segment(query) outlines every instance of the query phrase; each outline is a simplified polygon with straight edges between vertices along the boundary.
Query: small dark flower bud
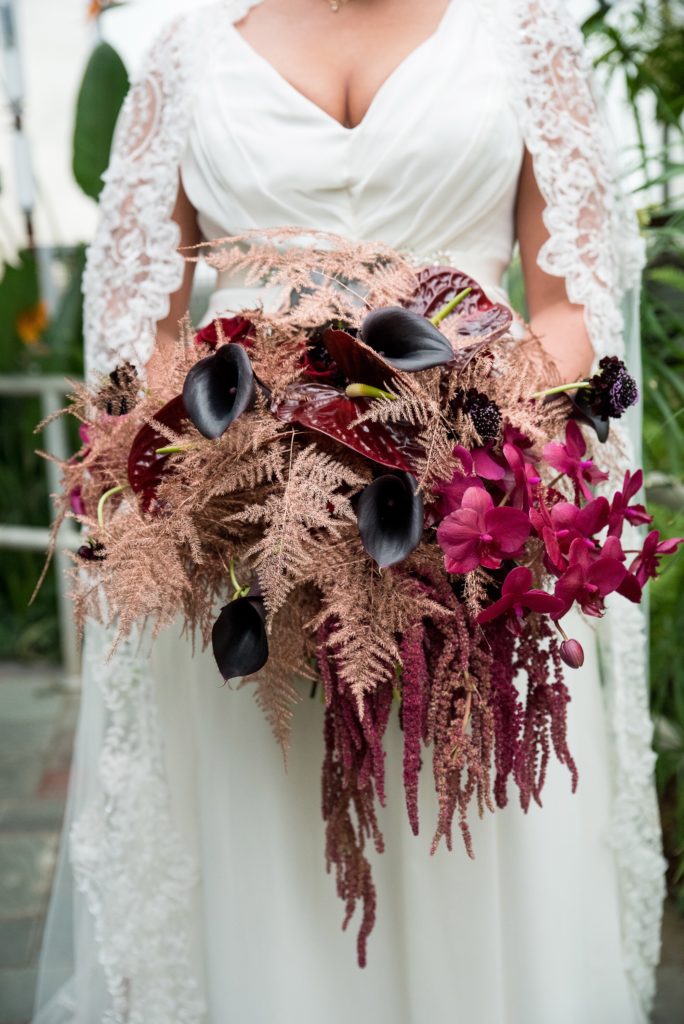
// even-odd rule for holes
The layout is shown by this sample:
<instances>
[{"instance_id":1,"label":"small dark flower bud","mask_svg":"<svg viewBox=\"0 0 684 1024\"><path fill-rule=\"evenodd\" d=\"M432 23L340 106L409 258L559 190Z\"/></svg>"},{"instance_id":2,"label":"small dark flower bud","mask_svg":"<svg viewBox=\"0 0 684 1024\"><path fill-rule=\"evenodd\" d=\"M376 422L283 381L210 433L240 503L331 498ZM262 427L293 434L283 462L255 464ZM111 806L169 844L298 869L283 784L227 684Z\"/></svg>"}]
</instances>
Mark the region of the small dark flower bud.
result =
<instances>
[{"instance_id":1,"label":"small dark flower bud","mask_svg":"<svg viewBox=\"0 0 684 1024\"><path fill-rule=\"evenodd\" d=\"M77 556L82 559L88 561L100 561L105 560L106 556L105 546L102 543L90 541L90 542L80 547L77 551Z\"/></svg>"},{"instance_id":2,"label":"small dark flower bud","mask_svg":"<svg viewBox=\"0 0 684 1024\"><path fill-rule=\"evenodd\" d=\"M566 665L571 668L576 669L580 668L584 662L584 652L580 643L574 639L567 639L560 645L560 654L561 658Z\"/></svg>"}]
</instances>

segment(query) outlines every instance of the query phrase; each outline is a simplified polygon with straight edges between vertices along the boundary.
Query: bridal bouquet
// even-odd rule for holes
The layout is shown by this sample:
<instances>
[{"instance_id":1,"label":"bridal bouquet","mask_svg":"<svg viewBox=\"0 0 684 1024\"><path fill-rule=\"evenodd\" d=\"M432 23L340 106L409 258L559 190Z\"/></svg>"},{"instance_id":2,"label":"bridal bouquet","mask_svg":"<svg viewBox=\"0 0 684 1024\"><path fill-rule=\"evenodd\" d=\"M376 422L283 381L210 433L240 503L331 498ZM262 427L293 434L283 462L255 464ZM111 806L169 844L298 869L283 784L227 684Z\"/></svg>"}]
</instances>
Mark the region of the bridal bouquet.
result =
<instances>
[{"instance_id":1,"label":"bridal bouquet","mask_svg":"<svg viewBox=\"0 0 684 1024\"><path fill-rule=\"evenodd\" d=\"M565 738L570 694L562 666L581 667L583 650L562 624L571 608L599 617L610 592L639 602L645 582L680 541L624 541L625 527L651 521L638 499L643 474L628 471L615 493L596 494L609 477L589 449L588 438L606 440L610 421L638 399L634 382L618 358L605 358L592 378L563 385L536 339L514 339L509 308L491 302L476 281L449 267L413 269L395 253L324 236L316 248L289 247L287 234L233 239L210 253L210 262L285 291L278 311L244 310L195 332L184 322L177 348L148 388L126 364L92 388L77 388L69 411L80 419L83 449L63 467L62 515L74 515L88 530L74 574L77 619L108 617L124 633L150 619L159 630L180 615L189 631L211 645L221 677L255 683L256 696L285 752L299 678L323 689L325 746L322 785L328 871L334 868L347 924L360 901L359 962L363 965L376 910L368 847L384 848L376 807L385 801L383 736L395 706L403 733L403 770L408 818L415 834L419 829L418 778L428 748L439 805L432 849L443 839L450 849L455 821L472 856L467 810L474 801L480 814L505 805L514 784L523 808L540 801L551 753L566 766L574 789L578 774Z\"/></svg>"}]
</instances>

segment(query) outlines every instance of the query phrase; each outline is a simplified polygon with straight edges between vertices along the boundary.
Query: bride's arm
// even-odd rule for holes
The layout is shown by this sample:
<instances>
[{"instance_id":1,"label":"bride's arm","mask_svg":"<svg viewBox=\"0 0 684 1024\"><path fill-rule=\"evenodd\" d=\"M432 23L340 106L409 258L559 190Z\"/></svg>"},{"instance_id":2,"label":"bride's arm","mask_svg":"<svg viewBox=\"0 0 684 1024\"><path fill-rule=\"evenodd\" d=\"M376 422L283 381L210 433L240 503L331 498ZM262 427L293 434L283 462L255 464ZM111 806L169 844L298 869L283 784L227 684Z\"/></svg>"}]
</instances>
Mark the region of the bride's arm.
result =
<instances>
[{"instance_id":1,"label":"bride's arm","mask_svg":"<svg viewBox=\"0 0 684 1024\"><path fill-rule=\"evenodd\" d=\"M584 306L569 303L564 278L552 276L543 271L538 264L538 255L549 235L543 220L544 202L534 174L532 158L526 151L519 181L516 214L516 226L524 278L530 326L556 364L562 380L567 382L583 378L589 371L595 355L586 326Z\"/></svg>"},{"instance_id":2,"label":"bride's arm","mask_svg":"<svg viewBox=\"0 0 684 1024\"><path fill-rule=\"evenodd\" d=\"M168 363L168 357L178 343L179 331L179 321L188 311L196 262L186 261L181 286L170 297L169 312L165 318L157 322L155 347L146 369L147 380L152 387L163 382L165 367ZM178 192L172 218L180 230L179 248L196 245L202 239L197 220L197 212L190 202L179 177Z\"/></svg>"}]
</instances>

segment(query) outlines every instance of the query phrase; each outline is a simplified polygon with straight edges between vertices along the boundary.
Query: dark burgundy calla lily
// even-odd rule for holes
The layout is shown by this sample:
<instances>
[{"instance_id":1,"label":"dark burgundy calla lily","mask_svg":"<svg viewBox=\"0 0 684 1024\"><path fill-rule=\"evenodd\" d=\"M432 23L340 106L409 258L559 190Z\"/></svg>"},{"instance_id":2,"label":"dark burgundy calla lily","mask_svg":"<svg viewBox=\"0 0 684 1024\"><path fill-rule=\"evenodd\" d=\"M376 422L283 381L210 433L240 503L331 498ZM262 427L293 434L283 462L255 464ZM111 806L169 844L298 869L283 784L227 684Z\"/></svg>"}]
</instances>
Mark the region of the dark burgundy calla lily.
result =
<instances>
[{"instance_id":1,"label":"dark burgundy calla lily","mask_svg":"<svg viewBox=\"0 0 684 1024\"><path fill-rule=\"evenodd\" d=\"M214 351L222 338L226 342L238 343L247 348L252 347L255 335L255 327L251 321L241 316L233 317L220 317L213 320L195 334L195 344L200 345L205 345Z\"/></svg>"},{"instance_id":2,"label":"dark burgundy calla lily","mask_svg":"<svg viewBox=\"0 0 684 1024\"><path fill-rule=\"evenodd\" d=\"M128 479L133 491L143 497L143 507L147 510L153 501L157 489L163 477L171 468L168 454L157 454L157 449L168 446L169 438L150 423L143 425L135 436L129 453L127 471ZM182 397L178 395L155 413L154 419L174 432L180 434L184 433L190 424Z\"/></svg>"},{"instance_id":3,"label":"dark burgundy calla lily","mask_svg":"<svg viewBox=\"0 0 684 1024\"><path fill-rule=\"evenodd\" d=\"M368 314L361 323L360 336L362 341L398 371L415 372L448 363L453 359L453 349L450 342L428 318L398 306L377 309Z\"/></svg>"},{"instance_id":4,"label":"dark burgundy calla lily","mask_svg":"<svg viewBox=\"0 0 684 1024\"><path fill-rule=\"evenodd\" d=\"M213 355L206 357L195 364L187 374L183 388L183 399L189 418L205 438L214 439L220 437L234 420L253 405L256 397L256 384L249 356L241 345L227 344L219 347Z\"/></svg>"},{"instance_id":5,"label":"dark burgundy calla lily","mask_svg":"<svg viewBox=\"0 0 684 1024\"><path fill-rule=\"evenodd\" d=\"M359 530L364 548L381 569L402 562L419 544L423 533L424 511L422 494L416 492L416 479L408 473L400 472L379 476L359 494L356 504L356 511Z\"/></svg>"},{"instance_id":6,"label":"dark burgundy calla lily","mask_svg":"<svg viewBox=\"0 0 684 1024\"><path fill-rule=\"evenodd\" d=\"M262 598L254 596L246 596L232 601L223 608L212 629L212 646L215 659L222 677L227 680L252 674L260 670L266 663L269 655L268 642L264 620L264 607Z\"/></svg>"},{"instance_id":7,"label":"dark burgundy calla lily","mask_svg":"<svg viewBox=\"0 0 684 1024\"><path fill-rule=\"evenodd\" d=\"M288 387L284 400L271 404L272 413L282 422L294 423L318 432L355 451L372 461L397 470L415 472L424 455L423 447L417 441L417 428L403 423L366 423L355 425L361 414L371 406L371 399L351 399L337 389L328 385L312 383L301 383Z\"/></svg>"}]
</instances>

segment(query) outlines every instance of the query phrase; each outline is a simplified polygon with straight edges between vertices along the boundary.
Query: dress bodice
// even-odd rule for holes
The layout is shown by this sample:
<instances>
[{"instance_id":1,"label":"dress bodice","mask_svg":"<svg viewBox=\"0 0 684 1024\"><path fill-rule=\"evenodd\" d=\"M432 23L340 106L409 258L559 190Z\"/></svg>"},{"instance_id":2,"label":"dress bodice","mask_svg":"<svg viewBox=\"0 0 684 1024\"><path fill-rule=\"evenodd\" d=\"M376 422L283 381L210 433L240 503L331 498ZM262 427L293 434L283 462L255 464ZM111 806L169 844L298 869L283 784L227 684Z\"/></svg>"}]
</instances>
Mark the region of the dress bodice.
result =
<instances>
[{"instance_id":1,"label":"dress bodice","mask_svg":"<svg viewBox=\"0 0 684 1024\"><path fill-rule=\"evenodd\" d=\"M513 210L523 149L522 135L494 49L478 15L476 0L452 0L436 31L398 65L376 93L363 120L352 129L344 126L294 87L246 41L228 16L222 45L213 47L196 98L189 139L180 169L185 189L198 214L201 231L207 240L254 228L293 225L324 230L361 240L379 240L421 258L448 258L492 289L497 286L510 259L514 238Z\"/></svg>"}]
</instances>

